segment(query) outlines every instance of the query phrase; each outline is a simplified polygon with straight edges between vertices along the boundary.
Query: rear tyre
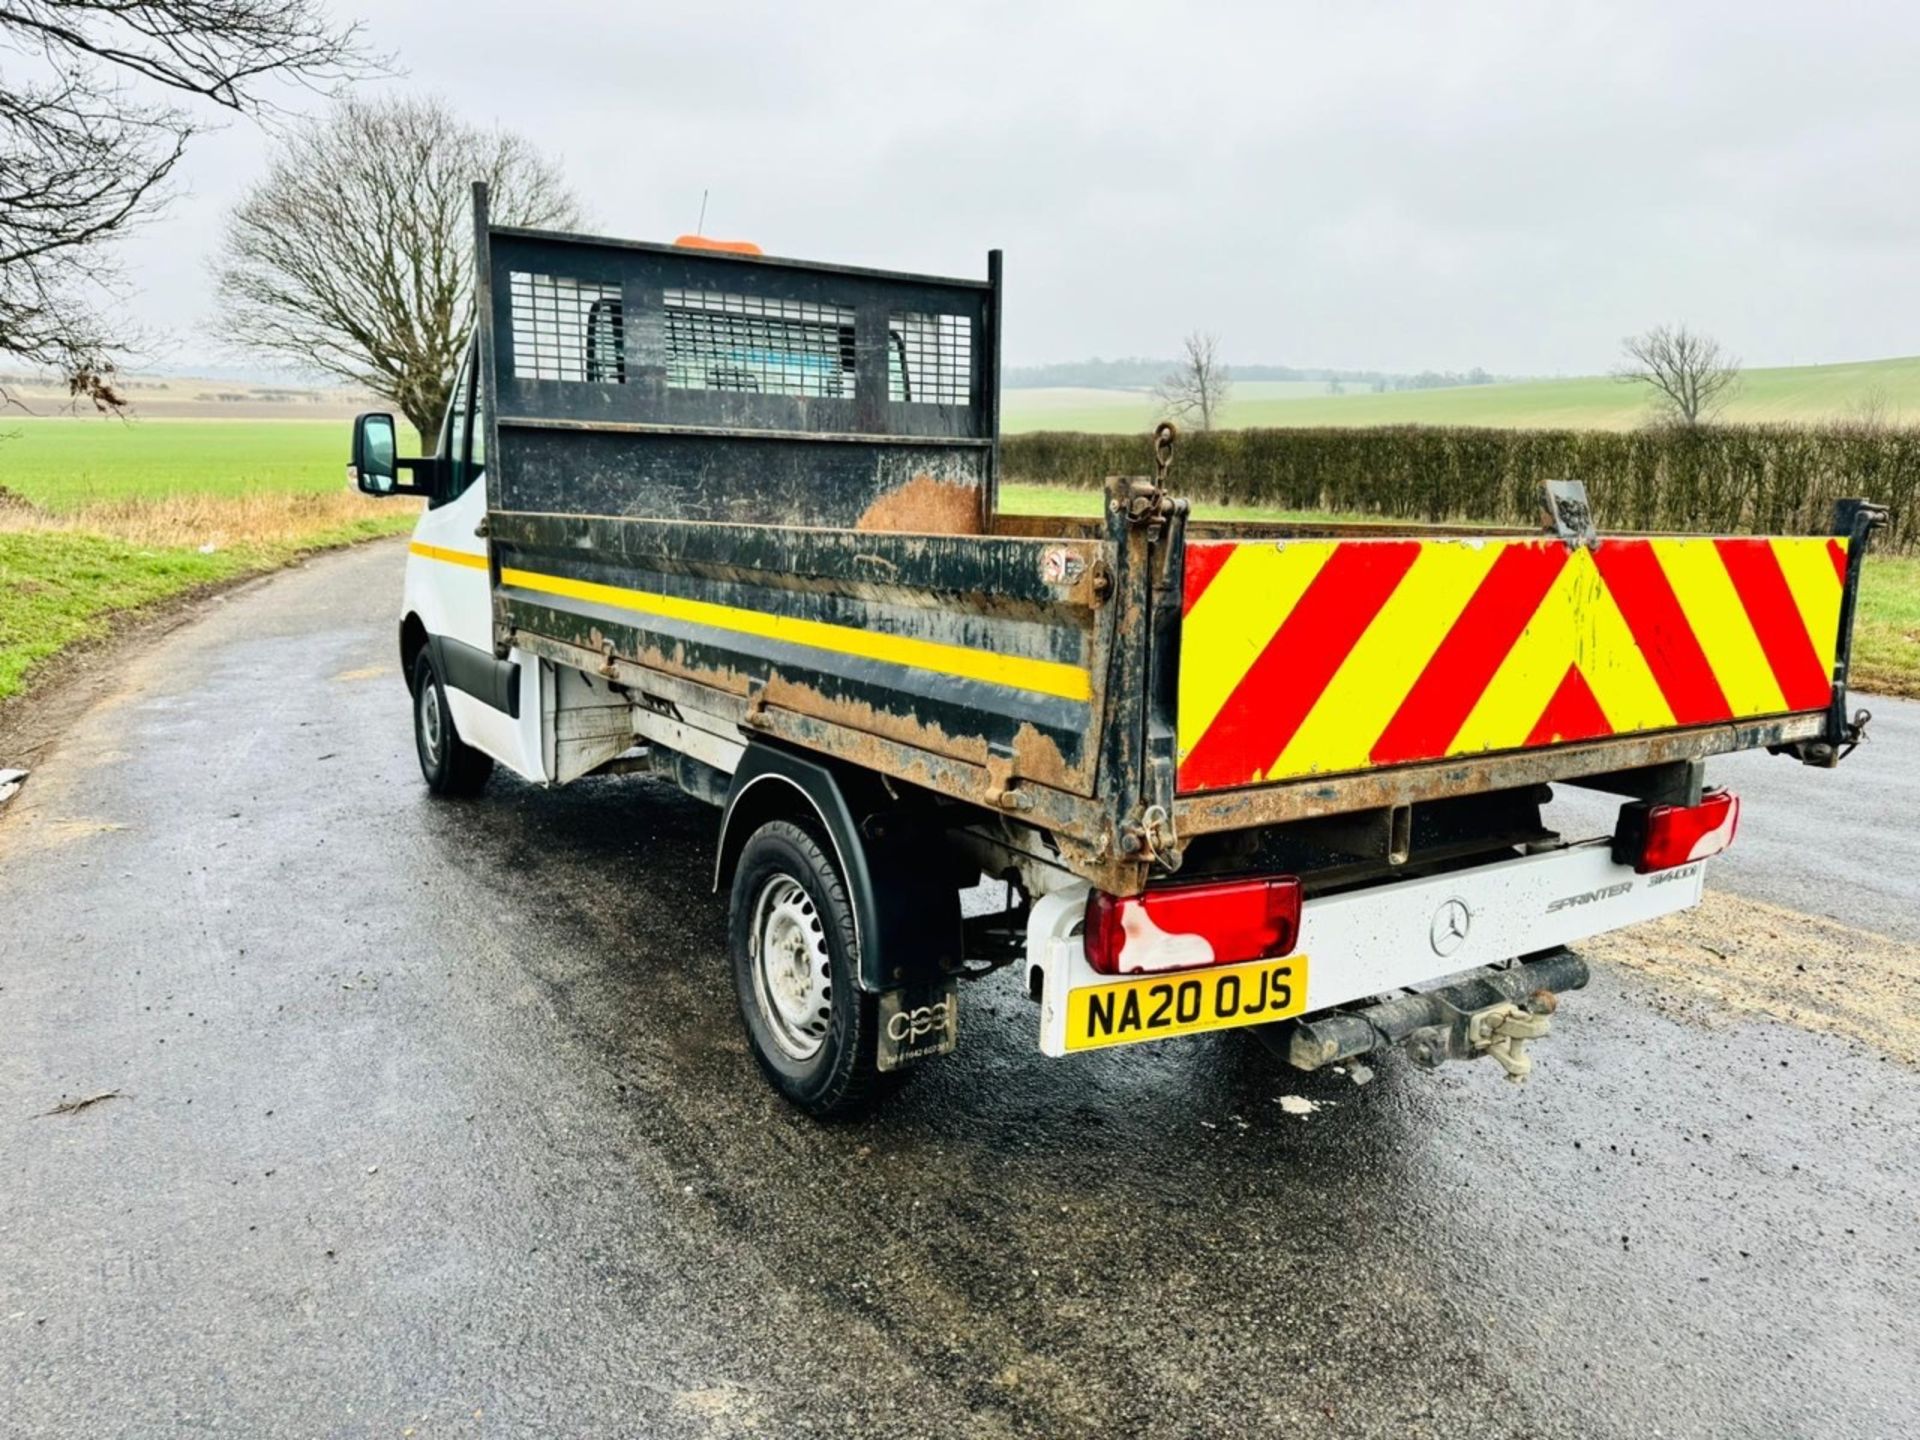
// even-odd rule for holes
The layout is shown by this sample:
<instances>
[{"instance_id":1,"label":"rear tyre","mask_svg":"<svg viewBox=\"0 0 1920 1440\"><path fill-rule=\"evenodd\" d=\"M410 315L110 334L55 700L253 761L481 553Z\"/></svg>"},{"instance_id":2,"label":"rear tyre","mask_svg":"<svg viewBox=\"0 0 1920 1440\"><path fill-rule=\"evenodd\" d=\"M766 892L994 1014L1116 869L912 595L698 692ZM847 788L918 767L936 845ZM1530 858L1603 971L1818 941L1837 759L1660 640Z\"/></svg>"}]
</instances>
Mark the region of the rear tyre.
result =
<instances>
[{"instance_id":1,"label":"rear tyre","mask_svg":"<svg viewBox=\"0 0 1920 1440\"><path fill-rule=\"evenodd\" d=\"M430 791L438 795L466 797L475 795L485 786L494 766L493 758L463 743L454 724L444 688L427 648L423 648L415 660L412 682L415 738L420 767Z\"/></svg>"},{"instance_id":2,"label":"rear tyre","mask_svg":"<svg viewBox=\"0 0 1920 1440\"><path fill-rule=\"evenodd\" d=\"M786 820L763 824L745 843L734 873L729 912L729 942L739 1003L754 1056L771 1083L791 1102L815 1117L853 1113L871 1104L887 1078L877 1070L878 1000L857 987L858 945L852 907L844 881L827 849L807 830Z\"/></svg>"}]
</instances>

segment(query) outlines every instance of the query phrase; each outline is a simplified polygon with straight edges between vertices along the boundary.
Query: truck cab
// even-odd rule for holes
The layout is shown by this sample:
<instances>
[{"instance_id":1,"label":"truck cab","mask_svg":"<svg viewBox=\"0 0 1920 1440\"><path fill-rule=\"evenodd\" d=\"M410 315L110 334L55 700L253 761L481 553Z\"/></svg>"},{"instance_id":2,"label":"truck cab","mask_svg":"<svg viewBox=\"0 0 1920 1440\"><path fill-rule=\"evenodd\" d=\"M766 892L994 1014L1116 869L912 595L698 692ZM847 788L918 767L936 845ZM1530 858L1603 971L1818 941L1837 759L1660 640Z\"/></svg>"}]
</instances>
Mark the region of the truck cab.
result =
<instances>
[{"instance_id":1,"label":"truck cab","mask_svg":"<svg viewBox=\"0 0 1920 1440\"><path fill-rule=\"evenodd\" d=\"M540 729L542 677L538 660L511 647L497 653L492 618L492 583L485 540L487 430L478 382L477 335L459 367L433 457L412 467L410 480L426 503L409 543L399 635L400 665L413 693L423 772L438 794L477 793L496 762L536 783L550 779L543 762Z\"/></svg>"}]
</instances>

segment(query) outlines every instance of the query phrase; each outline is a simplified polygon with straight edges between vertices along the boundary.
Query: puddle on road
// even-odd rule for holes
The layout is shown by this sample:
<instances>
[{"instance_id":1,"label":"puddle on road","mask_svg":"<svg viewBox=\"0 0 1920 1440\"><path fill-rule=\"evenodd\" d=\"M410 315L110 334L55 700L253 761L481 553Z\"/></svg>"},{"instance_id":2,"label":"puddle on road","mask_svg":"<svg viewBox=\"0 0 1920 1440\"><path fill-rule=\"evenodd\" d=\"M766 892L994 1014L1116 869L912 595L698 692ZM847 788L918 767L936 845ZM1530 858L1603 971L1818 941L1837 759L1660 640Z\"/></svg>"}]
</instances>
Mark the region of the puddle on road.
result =
<instances>
[{"instance_id":1,"label":"puddle on road","mask_svg":"<svg viewBox=\"0 0 1920 1440\"><path fill-rule=\"evenodd\" d=\"M1697 1022L1713 1018L1702 1009L1716 1006L1740 1015L1765 1016L1810 1030L1844 1036L1920 1069L1920 946L1724 892L1709 892L1699 909L1585 943L1581 948L1591 960L1630 971L1653 983L1656 1007L1675 1018Z\"/></svg>"}]
</instances>

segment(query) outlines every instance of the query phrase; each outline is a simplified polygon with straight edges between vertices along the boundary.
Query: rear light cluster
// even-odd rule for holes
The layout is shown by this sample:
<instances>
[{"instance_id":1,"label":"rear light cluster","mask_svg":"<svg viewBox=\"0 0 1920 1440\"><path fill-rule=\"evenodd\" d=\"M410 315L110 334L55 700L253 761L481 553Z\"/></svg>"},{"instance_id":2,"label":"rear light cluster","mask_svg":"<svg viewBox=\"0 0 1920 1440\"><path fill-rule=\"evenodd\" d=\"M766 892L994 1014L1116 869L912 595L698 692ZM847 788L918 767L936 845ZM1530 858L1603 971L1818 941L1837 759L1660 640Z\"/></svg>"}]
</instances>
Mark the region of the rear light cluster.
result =
<instances>
[{"instance_id":1,"label":"rear light cluster","mask_svg":"<svg viewBox=\"0 0 1920 1440\"><path fill-rule=\"evenodd\" d=\"M1281 877L1200 883L1149 890L1139 897L1117 897L1096 891L1089 898L1084 929L1085 954L1097 973L1112 975L1150 973L1236 963L1290 953L1299 934L1302 897L1298 878Z\"/></svg>"},{"instance_id":2,"label":"rear light cluster","mask_svg":"<svg viewBox=\"0 0 1920 1440\"><path fill-rule=\"evenodd\" d=\"M1733 843L1741 807L1737 796L1727 791L1708 792L1696 806L1638 804L1622 807L1613 850L1617 863L1632 864L1637 873L1644 874L1674 868L1722 853Z\"/></svg>"}]
</instances>

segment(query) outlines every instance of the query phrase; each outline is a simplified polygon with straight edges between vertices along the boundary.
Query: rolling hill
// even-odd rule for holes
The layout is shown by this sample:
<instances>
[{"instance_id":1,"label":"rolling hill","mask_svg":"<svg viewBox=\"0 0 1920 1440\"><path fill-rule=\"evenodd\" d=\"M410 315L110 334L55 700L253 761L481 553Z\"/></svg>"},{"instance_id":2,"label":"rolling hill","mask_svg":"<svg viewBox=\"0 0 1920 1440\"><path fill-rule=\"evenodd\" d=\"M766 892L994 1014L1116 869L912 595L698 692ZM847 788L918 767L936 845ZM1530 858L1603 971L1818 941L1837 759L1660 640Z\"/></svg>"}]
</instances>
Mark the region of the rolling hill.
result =
<instances>
[{"instance_id":1,"label":"rolling hill","mask_svg":"<svg viewBox=\"0 0 1920 1440\"><path fill-rule=\"evenodd\" d=\"M1223 422L1229 426L1364 426L1402 424L1628 429L1644 422L1648 414L1644 389L1601 376L1379 393L1351 390L1343 395L1329 395L1324 385L1311 382L1242 382L1236 385ZM1830 365L1752 369L1745 373L1739 393L1721 418L1746 422L1800 422L1842 419L1877 397L1889 422L1920 423L1920 356ZM1106 432L1145 431L1158 416L1152 397L1143 391L1056 388L1004 390L1001 423L1006 432L1058 429Z\"/></svg>"}]
</instances>

